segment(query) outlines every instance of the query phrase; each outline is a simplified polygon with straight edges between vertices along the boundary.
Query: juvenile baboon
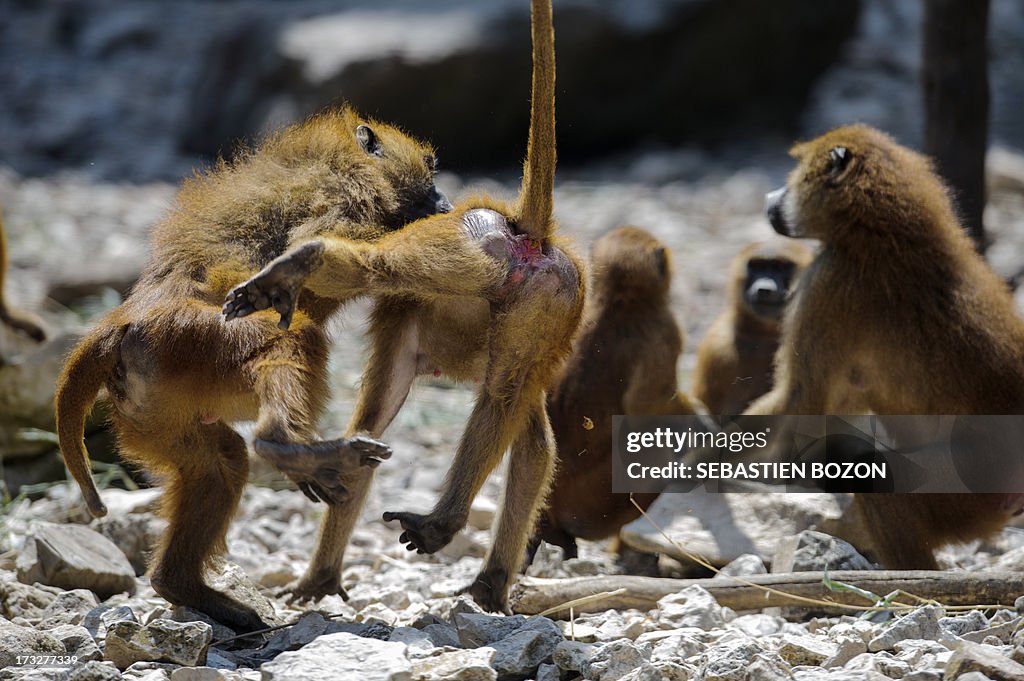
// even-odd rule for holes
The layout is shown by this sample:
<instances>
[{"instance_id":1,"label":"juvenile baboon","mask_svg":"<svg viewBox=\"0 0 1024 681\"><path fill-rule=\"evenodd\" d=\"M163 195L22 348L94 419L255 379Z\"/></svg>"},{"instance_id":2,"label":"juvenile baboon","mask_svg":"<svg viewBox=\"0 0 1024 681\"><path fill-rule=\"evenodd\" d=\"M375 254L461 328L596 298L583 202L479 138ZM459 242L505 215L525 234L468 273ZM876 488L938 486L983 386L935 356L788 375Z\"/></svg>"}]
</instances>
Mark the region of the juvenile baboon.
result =
<instances>
[{"instance_id":1,"label":"juvenile baboon","mask_svg":"<svg viewBox=\"0 0 1024 681\"><path fill-rule=\"evenodd\" d=\"M508 586L522 564L529 535L550 480L555 446L545 408L545 392L569 351L581 314L584 284L579 263L553 233L552 199L555 159L554 132L554 51L550 1L533 0L533 84L529 141L520 198L514 205L479 197L463 202L447 215L425 219L371 243L331 237L312 241L276 260L258 276L234 290L224 309L229 318L272 306L272 300L293 301L302 289L324 298L341 298L370 292L377 300L370 322L371 354L348 435L380 436L401 407L417 374L441 372L457 381L482 376L482 386L439 499L430 514L385 513L384 520L398 520L404 530L400 540L411 550L432 553L444 547L465 524L472 500L507 448L512 447L503 502L485 565L468 591L488 611L506 610ZM293 592L298 598L315 598L338 590L343 553L370 481L368 470L363 486L341 505L327 510L311 566Z\"/></svg>"},{"instance_id":2,"label":"juvenile baboon","mask_svg":"<svg viewBox=\"0 0 1024 681\"><path fill-rule=\"evenodd\" d=\"M150 573L153 588L171 603L193 607L235 627L250 629L262 625L254 610L210 589L203 581L204 567L223 550L226 531L246 481L248 464L245 441L227 424L256 418L255 450L293 480L309 498L339 505L349 495L350 478L390 455L386 447L364 437L316 442L316 424L327 398L325 320L348 298L307 296L298 308L289 307L279 329L276 314L266 313L226 326L219 309L227 292L295 243L326 235L341 235L356 240L374 241L410 221L451 207L432 183L436 161L431 149L389 126L365 120L348 108L316 116L185 182L169 215L155 229L151 259L127 301L107 315L73 351L59 380L56 400L58 433L66 463L81 488L91 513L98 517L106 512L90 475L83 439L84 420L100 388L105 385L114 405L112 417L123 457L164 479L163 511L170 523L153 558Z\"/></svg>"},{"instance_id":3,"label":"juvenile baboon","mask_svg":"<svg viewBox=\"0 0 1024 681\"><path fill-rule=\"evenodd\" d=\"M775 230L784 236L820 238L823 248L806 271L785 318L774 389L749 407L748 413L804 415L871 412L882 415L945 414L1024 414L1024 322L1017 316L1007 287L976 252L957 220L948 193L925 157L905 148L877 130L859 125L840 128L791 149L797 163L784 188L768 195L768 215ZM933 550L946 543L971 540L997 532L1024 501L1024 494L857 494L854 502L881 562L889 568L936 568Z\"/></svg>"},{"instance_id":4,"label":"juvenile baboon","mask_svg":"<svg viewBox=\"0 0 1024 681\"><path fill-rule=\"evenodd\" d=\"M715 320L698 347L696 367L693 380L693 396L704 403L712 415L739 415L754 400L772 388L773 359L778 346L783 311L791 289L802 271L812 259L812 252L798 241L775 238L770 240L748 245L731 262L727 307Z\"/></svg>"},{"instance_id":5,"label":"juvenile baboon","mask_svg":"<svg viewBox=\"0 0 1024 681\"><path fill-rule=\"evenodd\" d=\"M629 226L610 231L595 242L592 252L590 285L581 330L573 345L573 352L548 398L547 408L557 446L557 467L551 490L530 544L530 560L541 540L562 547L565 558L577 557L576 537L595 541L609 536L640 515L626 493L612 493L612 416L617 415L687 415L696 413L686 396L677 391L676 364L683 347L683 335L668 305L672 270L670 253L663 243L641 228ZM658 494L633 494L640 506L647 508Z\"/></svg>"},{"instance_id":6,"label":"juvenile baboon","mask_svg":"<svg viewBox=\"0 0 1024 681\"><path fill-rule=\"evenodd\" d=\"M0 323L25 334L37 342L43 342L46 338L46 334L38 322L27 315L14 310L8 306L4 293L4 287L8 264L6 233L4 229L2 214L0 214ZM3 358L0 356L0 364L3 364Z\"/></svg>"}]
</instances>

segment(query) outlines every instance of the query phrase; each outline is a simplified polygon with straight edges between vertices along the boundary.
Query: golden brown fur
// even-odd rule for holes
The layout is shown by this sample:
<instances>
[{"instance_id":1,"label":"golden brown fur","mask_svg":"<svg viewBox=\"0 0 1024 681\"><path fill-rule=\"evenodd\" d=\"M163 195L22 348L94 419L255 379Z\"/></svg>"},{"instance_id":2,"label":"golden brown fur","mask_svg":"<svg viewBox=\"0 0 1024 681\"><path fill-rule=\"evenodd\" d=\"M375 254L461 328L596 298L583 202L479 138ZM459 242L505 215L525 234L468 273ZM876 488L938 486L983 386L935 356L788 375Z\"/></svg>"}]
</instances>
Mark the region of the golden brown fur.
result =
<instances>
[{"instance_id":1,"label":"golden brown fur","mask_svg":"<svg viewBox=\"0 0 1024 681\"><path fill-rule=\"evenodd\" d=\"M402 405L416 374L441 372L457 380L480 377L483 384L439 499L429 514L387 513L384 519L400 521L407 548L431 553L445 546L466 523L471 501L506 450L511 448L504 498L485 565L468 591L480 605L493 611L506 609L508 586L522 563L528 538L553 470L554 444L545 408L545 392L569 351L582 309L583 283L579 263L555 236L551 211L554 169L554 52L550 1L533 0L534 85L529 149L520 199L513 205L484 198L463 201L452 213L425 219L369 244L343 239L321 239L285 255L233 294L226 307L229 317L263 307L273 292L305 290L331 298L369 292L377 299L370 326L372 349L349 434L381 435ZM364 482L343 505L327 509L313 562L293 593L300 598L315 598L338 590L344 550L370 481L369 470Z\"/></svg>"},{"instance_id":2,"label":"golden brown fur","mask_svg":"<svg viewBox=\"0 0 1024 681\"><path fill-rule=\"evenodd\" d=\"M777 357L776 387L747 410L756 414L816 414L873 412L879 414L1024 414L1024 322L1017 315L1007 288L977 253L956 218L949 196L927 159L865 125L837 129L791 150L798 163L788 178L786 195L770 194L769 216L780 233L821 239L824 247L806 272L784 321L782 348ZM946 543L983 537L999 530L1021 503L1021 495L985 494L858 494L855 503L882 563L890 568L935 568L933 550Z\"/></svg>"},{"instance_id":3,"label":"golden brown fur","mask_svg":"<svg viewBox=\"0 0 1024 681\"><path fill-rule=\"evenodd\" d=\"M100 388L106 386L114 406L112 417L123 457L164 479L163 512L171 522L152 561L151 580L156 591L172 603L191 606L234 626L251 629L261 624L255 612L204 585L203 567L224 548L224 536L246 481L248 465L245 441L226 424L256 418L256 450L285 472L309 497L336 503L347 494L344 478L388 455L383 446L367 441L316 442L315 426L327 398L325 319L347 299L304 297L287 332L277 327L277 316L269 312L226 326L219 307L226 293L297 241L330 234L372 241L447 202L433 189L433 151L389 126L360 118L347 109L323 114L272 137L254 149L185 182L169 215L155 228L151 259L127 301L107 315L72 353L59 380L56 400L58 429L63 455L94 516L107 512L92 481L82 436L85 418Z\"/></svg>"},{"instance_id":4,"label":"golden brown fur","mask_svg":"<svg viewBox=\"0 0 1024 681\"><path fill-rule=\"evenodd\" d=\"M693 382L693 396L702 402L713 415L739 415L754 400L770 390L773 382L773 360L778 347L782 312L791 287L812 258L812 252L798 241L779 238L747 245L733 260L731 265L727 307L715 320L698 347Z\"/></svg>"},{"instance_id":5,"label":"golden brown fur","mask_svg":"<svg viewBox=\"0 0 1024 681\"><path fill-rule=\"evenodd\" d=\"M2 215L0 215L0 322L10 328L25 334L37 342L42 342L47 336L38 321L23 313L13 309L8 305L4 292L5 279L8 267L7 244ZM4 358L0 357L0 365Z\"/></svg>"},{"instance_id":6,"label":"golden brown fur","mask_svg":"<svg viewBox=\"0 0 1024 681\"><path fill-rule=\"evenodd\" d=\"M612 493L612 417L616 415L690 415L696 413L688 399L676 389L676 364L683 347L683 335L668 305L672 271L671 258L666 246L646 231L630 226L611 231L594 243L591 260L591 284L580 334L574 343L574 350L548 400L548 412L557 445L558 464L547 504L531 542L531 553L542 540L563 548L566 559L577 556L576 537L595 541L616 534L622 526L640 515L626 493ZM658 494L633 494L643 509L650 505Z\"/></svg>"}]
</instances>

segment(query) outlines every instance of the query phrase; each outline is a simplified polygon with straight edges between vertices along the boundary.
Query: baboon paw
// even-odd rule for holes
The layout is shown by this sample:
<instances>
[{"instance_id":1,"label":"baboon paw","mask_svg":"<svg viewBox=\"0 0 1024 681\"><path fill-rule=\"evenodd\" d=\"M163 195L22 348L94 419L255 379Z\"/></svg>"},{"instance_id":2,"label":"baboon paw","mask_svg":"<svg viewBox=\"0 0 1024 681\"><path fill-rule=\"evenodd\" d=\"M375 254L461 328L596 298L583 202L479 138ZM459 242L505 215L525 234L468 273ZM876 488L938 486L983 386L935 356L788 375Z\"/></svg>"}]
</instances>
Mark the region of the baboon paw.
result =
<instances>
[{"instance_id":1,"label":"baboon paw","mask_svg":"<svg viewBox=\"0 0 1024 681\"><path fill-rule=\"evenodd\" d=\"M351 496L342 479L364 468L375 468L391 456L391 450L387 445L367 437L359 436L354 438L305 443L281 443L268 440L258 439L254 442L256 452L271 463L295 483L305 496L314 502L323 501L332 505L341 505Z\"/></svg>"},{"instance_id":2,"label":"baboon paw","mask_svg":"<svg viewBox=\"0 0 1024 681\"><path fill-rule=\"evenodd\" d=\"M287 252L273 261L259 273L229 292L222 310L226 320L247 316L257 311L272 308L280 314L279 328L285 329L289 328L305 279L322 264L324 245L319 241L311 241Z\"/></svg>"},{"instance_id":3,"label":"baboon paw","mask_svg":"<svg viewBox=\"0 0 1024 681\"><path fill-rule=\"evenodd\" d=\"M333 574L315 578L304 577L279 590L275 595L284 599L288 605L317 601L328 595L340 595L344 601L349 601L349 595L340 582L340 574Z\"/></svg>"},{"instance_id":4,"label":"baboon paw","mask_svg":"<svg viewBox=\"0 0 1024 681\"><path fill-rule=\"evenodd\" d=\"M453 528L447 523L439 522L430 516L407 512L387 512L383 514L384 522L399 521L404 531L400 536L399 541L406 545L406 549L410 551L415 550L418 554L434 553L448 544L452 539L459 528Z\"/></svg>"},{"instance_id":5,"label":"baboon paw","mask_svg":"<svg viewBox=\"0 0 1024 681\"><path fill-rule=\"evenodd\" d=\"M497 574L492 575L485 572L480 574L470 586L465 589L477 604L486 611L511 615L512 613L508 605L507 594L508 587L507 580Z\"/></svg>"}]
</instances>

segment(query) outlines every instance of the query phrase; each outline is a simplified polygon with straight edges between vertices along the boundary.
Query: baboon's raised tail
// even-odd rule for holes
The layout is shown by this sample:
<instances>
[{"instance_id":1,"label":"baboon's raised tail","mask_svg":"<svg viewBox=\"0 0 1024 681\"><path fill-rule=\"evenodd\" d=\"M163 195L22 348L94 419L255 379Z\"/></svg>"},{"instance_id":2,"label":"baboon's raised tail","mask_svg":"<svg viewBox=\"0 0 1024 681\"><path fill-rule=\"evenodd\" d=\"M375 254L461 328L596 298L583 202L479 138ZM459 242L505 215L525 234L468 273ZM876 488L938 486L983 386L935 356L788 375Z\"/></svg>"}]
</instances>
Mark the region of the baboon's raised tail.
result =
<instances>
[{"instance_id":1,"label":"baboon's raised tail","mask_svg":"<svg viewBox=\"0 0 1024 681\"><path fill-rule=\"evenodd\" d=\"M523 181L516 213L516 224L519 231L534 239L541 241L551 236L553 229L553 191L556 160L555 131L555 52L551 2L547 0L531 0L533 57L532 78L531 121Z\"/></svg>"}]
</instances>

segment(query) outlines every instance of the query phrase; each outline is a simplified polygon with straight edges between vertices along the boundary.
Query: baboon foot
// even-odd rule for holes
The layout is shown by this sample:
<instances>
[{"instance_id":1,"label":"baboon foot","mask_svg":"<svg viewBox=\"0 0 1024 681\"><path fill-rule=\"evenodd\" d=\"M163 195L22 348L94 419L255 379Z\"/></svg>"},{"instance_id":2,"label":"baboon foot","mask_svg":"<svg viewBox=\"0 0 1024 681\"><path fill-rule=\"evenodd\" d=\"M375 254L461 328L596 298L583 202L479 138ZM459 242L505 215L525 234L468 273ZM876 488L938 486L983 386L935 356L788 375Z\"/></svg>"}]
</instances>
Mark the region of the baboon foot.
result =
<instances>
[{"instance_id":1,"label":"baboon foot","mask_svg":"<svg viewBox=\"0 0 1024 681\"><path fill-rule=\"evenodd\" d=\"M298 485L299 489L313 502L322 501L332 505L342 504L349 496L349 492L342 482L342 476L351 474L364 467L375 468L392 455L390 447L378 441L362 436L350 438L306 443L283 443L260 439L254 441L255 451Z\"/></svg>"},{"instance_id":2,"label":"baboon foot","mask_svg":"<svg viewBox=\"0 0 1024 681\"><path fill-rule=\"evenodd\" d=\"M151 579L151 585L156 593L172 604L191 608L200 612L240 633L262 630L271 627L253 609L203 584L178 584L155 575Z\"/></svg>"},{"instance_id":3,"label":"baboon foot","mask_svg":"<svg viewBox=\"0 0 1024 681\"><path fill-rule=\"evenodd\" d=\"M304 244L278 257L255 276L235 288L228 294L222 310L226 320L247 316L257 311L273 307L280 315L279 328L285 329L289 327L304 283L311 273L320 267L323 261L324 244L320 241L313 241Z\"/></svg>"},{"instance_id":4,"label":"baboon foot","mask_svg":"<svg viewBox=\"0 0 1024 681\"><path fill-rule=\"evenodd\" d=\"M288 605L312 601L317 601L325 596L332 595L339 595L347 602L350 596L341 584L340 571L335 569L329 569L306 575L280 590L276 595L280 597L284 597Z\"/></svg>"},{"instance_id":5,"label":"baboon foot","mask_svg":"<svg viewBox=\"0 0 1024 681\"><path fill-rule=\"evenodd\" d=\"M509 583L507 570L492 567L481 572L470 586L465 589L477 604L486 611L509 615L513 614L509 608L507 595Z\"/></svg>"},{"instance_id":6,"label":"baboon foot","mask_svg":"<svg viewBox=\"0 0 1024 681\"><path fill-rule=\"evenodd\" d=\"M428 553L433 554L448 544L457 532L461 529L462 525L455 525L446 519L438 519L433 515L424 515L408 512L384 512L383 519L386 523L398 519L404 531L398 540L410 551L415 550L421 554Z\"/></svg>"}]
</instances>

